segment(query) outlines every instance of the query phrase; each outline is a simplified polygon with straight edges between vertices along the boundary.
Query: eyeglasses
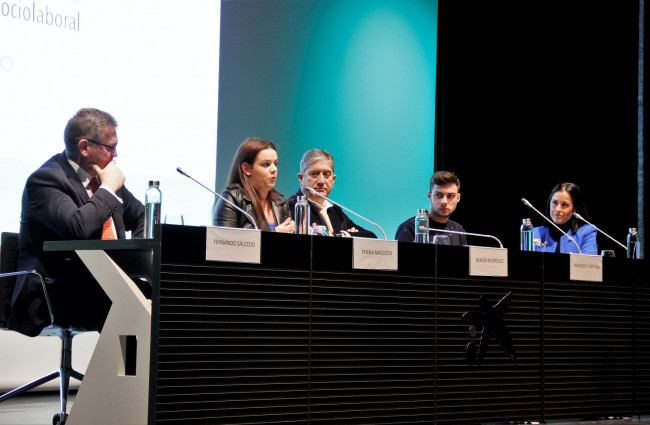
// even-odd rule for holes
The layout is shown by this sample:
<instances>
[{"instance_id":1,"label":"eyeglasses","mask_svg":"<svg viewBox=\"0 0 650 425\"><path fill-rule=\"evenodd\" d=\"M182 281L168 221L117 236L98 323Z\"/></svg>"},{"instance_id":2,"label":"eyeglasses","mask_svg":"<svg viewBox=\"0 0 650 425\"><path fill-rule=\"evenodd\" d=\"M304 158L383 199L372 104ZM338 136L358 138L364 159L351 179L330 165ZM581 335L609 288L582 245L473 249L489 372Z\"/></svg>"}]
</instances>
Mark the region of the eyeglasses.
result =
<instances>
[{"instance_id":1,"label":"eyeglasses","mask_svg":"<svg viewBox=\"0 0 650 425\"><path fill-rule=\"evenodd\" d=\"M112 153L116 150L117 146L117 144L113 146L108 145L89 139L85 139L92 143L104 147L111 153Z\"/></svg>"}]
</instances>

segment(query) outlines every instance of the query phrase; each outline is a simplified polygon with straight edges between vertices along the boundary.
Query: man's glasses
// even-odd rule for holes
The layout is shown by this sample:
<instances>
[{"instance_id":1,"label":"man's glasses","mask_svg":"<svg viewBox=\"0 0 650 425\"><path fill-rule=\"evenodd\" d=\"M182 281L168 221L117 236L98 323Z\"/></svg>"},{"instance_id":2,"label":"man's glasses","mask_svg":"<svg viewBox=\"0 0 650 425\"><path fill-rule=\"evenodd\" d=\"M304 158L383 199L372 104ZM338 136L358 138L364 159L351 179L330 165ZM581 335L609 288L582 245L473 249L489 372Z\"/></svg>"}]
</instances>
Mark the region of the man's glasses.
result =
<instances>
[{"instance_id":1,"label":"man's glasses","mask_svg":"<svg viewBox=\"0 0 650 425\"><path fill-rule=\"evenodd\" d=\"M92 143L98 145L105 147L111 153L112 153L116 150L117 146L117 144L113 146L108 145L89 139L85 139Z\"/></svg>"}]
</instances>

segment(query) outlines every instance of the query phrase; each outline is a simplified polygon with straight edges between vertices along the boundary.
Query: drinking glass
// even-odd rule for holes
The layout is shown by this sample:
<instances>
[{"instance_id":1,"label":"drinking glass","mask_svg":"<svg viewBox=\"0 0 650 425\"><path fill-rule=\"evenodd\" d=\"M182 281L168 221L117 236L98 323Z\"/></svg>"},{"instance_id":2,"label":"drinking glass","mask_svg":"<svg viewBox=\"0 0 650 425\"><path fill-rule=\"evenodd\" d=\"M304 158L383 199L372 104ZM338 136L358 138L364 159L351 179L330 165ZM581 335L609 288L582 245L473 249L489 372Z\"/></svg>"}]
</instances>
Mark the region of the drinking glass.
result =
<instances>
[{"instance_id":1,"label":"drinking glass","mask_svg":"<svg viewBox=\"0 0 650 425\"><path fill-rule=\"evenodd\" d=\"M184 225L184 219L182 214L178 213L172 213L174 214L169 214L165 215L164 222L166 224Z\"/></svg>"},{"instance_id":2,"label":"drinking glass","mask_svg":"<svg viewBox=\"0 0 650 425\"><path fill-rule=\"evenodd\" d=\"M313 235L318 235L327 236L329 235L328 231L327 226L321 225L316 225L318 226L314 226L311 233Z\"/></svg>"},{"instance_id":3,"label":"drinking glass","mask_svg":"<svg viewBox=\"0 0 650 425\"><path fill-rule=\"evenodd\" d=\"M433 242L434 244L445 245L450 245L449 235L445 235L437 234L433 236Z\"/></svg>"}]
</instances>

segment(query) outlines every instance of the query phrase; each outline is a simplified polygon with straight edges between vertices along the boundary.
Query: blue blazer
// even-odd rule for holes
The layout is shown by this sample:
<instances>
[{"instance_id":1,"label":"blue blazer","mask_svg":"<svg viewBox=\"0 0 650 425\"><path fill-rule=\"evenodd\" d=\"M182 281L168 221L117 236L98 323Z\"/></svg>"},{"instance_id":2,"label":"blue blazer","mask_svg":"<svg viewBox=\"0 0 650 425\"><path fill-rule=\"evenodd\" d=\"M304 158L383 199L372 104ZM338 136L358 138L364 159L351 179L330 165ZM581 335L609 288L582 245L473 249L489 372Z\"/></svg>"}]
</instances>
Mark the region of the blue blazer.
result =
<instances>
[{"instance_id":1,"label":"blue blazer","mask_svg":"<svg viewBox=\"0 0 650 425\"><path fill-rule=\"evenodd\" d=\"M579 246L583 254L589 254L598 255L598 249L596 240L597 232L596 228L586 224L579 227L575 235L571 229L567 232L576 242ZM533 237L535 241L534 250L542 252L556 252L557 245L557 241L553 240L550 235L550 229L546 226L541 226L533 228ZM574 243L570 241L564 234L560 239L560 253L579 253L578 249ZM537 245L538 239L542 246Z\"/></svg>"}]
</instances>

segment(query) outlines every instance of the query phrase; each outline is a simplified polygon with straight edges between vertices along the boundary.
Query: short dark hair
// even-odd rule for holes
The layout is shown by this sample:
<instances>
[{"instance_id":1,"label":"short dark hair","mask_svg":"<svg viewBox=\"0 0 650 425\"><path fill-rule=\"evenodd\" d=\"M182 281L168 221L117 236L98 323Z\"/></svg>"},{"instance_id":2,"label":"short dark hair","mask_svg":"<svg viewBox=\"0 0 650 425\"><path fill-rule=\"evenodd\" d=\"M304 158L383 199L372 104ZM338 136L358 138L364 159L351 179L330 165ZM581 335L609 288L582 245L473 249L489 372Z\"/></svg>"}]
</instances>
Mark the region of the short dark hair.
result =
<instances>
[{"instance_id":1,"label":"short dark hair","mask_svg":"<svg viewBox=\"0 0 650 425\"><path fill-rule=\"evenodd\" d=\"M460 180L458 176L452 172L448 171L438 171L433 174L430 180L430 190L435 185L442 186L447 185L452 183L456 185L459 191L460 189Z\"/></svg>"},{"instance_id":2,"label":"short dark hair","mask_svg":"<svg viewBox=\"0 0 650 425\"><path fill-rule=\"evenodd\" d=\"M71 158L76 159L79 153L78 146L78 141L82 139L100 140L100 131L105 128L117 128L118 124L114 117L110 114L95 108L82 108L76 112L74 116L68 121L64 131L64 140L67 153Z\"/></svg>"}]
</instances>

